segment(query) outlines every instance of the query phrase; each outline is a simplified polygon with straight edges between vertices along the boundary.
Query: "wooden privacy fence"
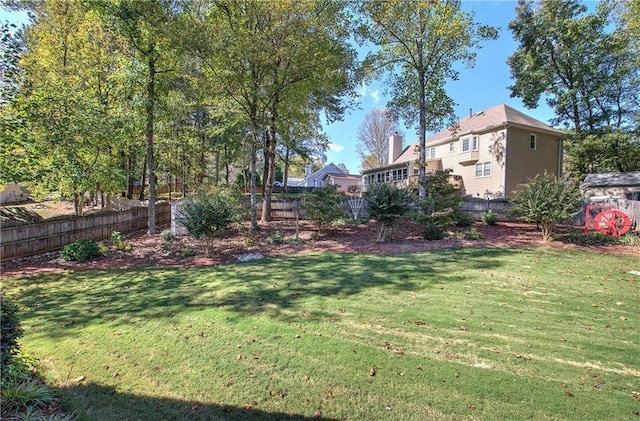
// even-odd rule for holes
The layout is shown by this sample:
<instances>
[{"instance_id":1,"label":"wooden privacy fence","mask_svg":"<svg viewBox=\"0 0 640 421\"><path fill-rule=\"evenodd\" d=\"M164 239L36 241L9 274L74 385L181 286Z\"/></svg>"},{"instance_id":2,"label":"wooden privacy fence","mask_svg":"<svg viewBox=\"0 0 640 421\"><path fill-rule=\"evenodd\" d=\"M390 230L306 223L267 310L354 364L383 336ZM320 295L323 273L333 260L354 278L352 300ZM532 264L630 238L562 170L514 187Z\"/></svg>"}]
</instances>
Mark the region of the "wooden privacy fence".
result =
<instances>
[{"instance_id":1,"label":"wooden privacy fence","mask_svg":"<svg viewBox=\"0 0 640 421\"><path fill-rule=\"evenodd\" d=\"M77 240L84 239L94 239L98 240L110 238L112 231L118 231L124 234L147 229L148 207L138 207L123 211L111 211L79 216L60 218L25 225L2 228L0 232L0 259L3 260L34 255L57 250ZM164 202L156 204L156 226L169 225L171 216L170 204Z\"/></svg>"},{"instance_id":2,"label":"wooden privacy fence","mask_svg":"<svg viewBox=\"0 0 640 421\"><path fill-rule=\"evenodd\" d=\"M488 200L482 199L464 199L461 209L467 213L475 219L480 219L490 210L494 212L500 219L504 220L509 219L505 212L509 208L509 204L507 200L503 199Z\"/></svg>"}]
</instances>

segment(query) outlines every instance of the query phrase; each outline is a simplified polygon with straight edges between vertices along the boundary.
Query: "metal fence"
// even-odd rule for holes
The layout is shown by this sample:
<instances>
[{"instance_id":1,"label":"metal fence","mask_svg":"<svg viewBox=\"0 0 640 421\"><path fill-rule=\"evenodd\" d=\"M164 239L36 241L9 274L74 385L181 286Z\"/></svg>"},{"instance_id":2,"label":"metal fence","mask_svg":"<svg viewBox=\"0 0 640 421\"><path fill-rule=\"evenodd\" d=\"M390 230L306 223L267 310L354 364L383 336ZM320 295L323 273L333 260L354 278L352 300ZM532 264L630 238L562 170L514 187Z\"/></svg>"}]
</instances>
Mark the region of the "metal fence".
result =
<instances>
[{"instance_id":1,"label":"metal fence","mask_svg":"<svg viewBox=\"0 0 640 421\"><path fill-rule=\"evenodd\" d=\"M138 207L123 211L115 211L101 212L84 216L73 216L46 220L39 222L9 227L3 227L0 231L0 259L3 260L34 255L57 250L77 240L84 239L94 239L98 240L110 238L112 231L118 231L124 234L147 229L148 207ZM156 204L156 226L164 226L169 224L171 216L169 203L164 202Z\"/></svg>"}]
</instances>

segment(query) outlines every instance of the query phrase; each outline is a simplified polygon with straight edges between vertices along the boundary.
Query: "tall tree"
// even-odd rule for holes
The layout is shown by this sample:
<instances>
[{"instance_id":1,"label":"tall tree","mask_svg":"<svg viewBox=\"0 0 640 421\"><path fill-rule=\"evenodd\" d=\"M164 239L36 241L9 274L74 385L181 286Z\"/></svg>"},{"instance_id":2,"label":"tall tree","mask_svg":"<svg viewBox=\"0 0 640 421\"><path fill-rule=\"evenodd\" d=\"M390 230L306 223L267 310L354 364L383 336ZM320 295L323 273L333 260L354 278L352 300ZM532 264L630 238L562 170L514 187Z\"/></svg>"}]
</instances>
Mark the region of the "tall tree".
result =
<instances>
[{"instance_id":1,"label":"tall tree","mask_svg":"<svg viewBox=\"0 0 640 421\"><path fill-rule=\"evenodd\" d=\"M128 40L130 45L138 54L140 62L144 64L146 71L145 94L145 103L144 107L146 119L145 129L146 149L146 171L143 175L142 189L144 189L145 175L148 179L149 191L148 220L148 234L155 234L156 230L155 206L156 196L156 183L154 154L155 150L154 145L155 117L158 98L158 76L165 72L170 71L170 66L160 67L167 64L165 60L172 48L172 39L175 17L179 10L174 0L150 0L146 1L128 0L121 0L117 2L98 0L93 3L102 12L105 19Z\"/></svg>"},{"instance_id":2,"label":"tall tree","mask_svg":"<svg viewBox=\"0 0 640 421\"><path fill-rule=\"evenodd\" d=\"M393 117L389 111L384 108L376 108L366 115L364 120L358 128L356 150L362 161L361 165L362 169L367 169L379 167L387 165L388 161L389 147L389 137L395 134L403 135L397 120Z\"/></svg>"},{"instance_id":3,"label":"tall tree","mask_svg":"<svg viewBox=\"0 0 640 421\"><path fill-rule=\"evenodd\" d=\"M403 119L407 125L418 121L420 198L426 196L422 182L425 176L426 146L426 132L443 128L447 122L452 124L457 120L454 111L454 100L448 96L445 87L447 80L454 80L459 76L453 65L460 62L472 67L475 60L475 49L480 47L480 40L497 38L497 32L494 28L477 24L470 13L462 11L459 0L416 1L412 0L367 0L360 5L359 9L365 20L360 32L364 39L380 47L379 51L370 53L364 64L376 71L387 71L387 91L391 98L388 107L393 113Z\"/></svg>"},{"instance_id":4,"label":"tall tree","mask_svg":"<svg viewBox=\"0 0 640 421\"><path fill-rule=\"evenodd\" d=\"M20 140L12 148L11 155L23 162L28 172L20 181L29 181L33 193L44 195L55 189L65 196L73 196L78 214L82 212L83 193L98 188L113 192L119 188L123 174L114 166L121 121L113 106L113 78L117 71L118 41L101 23L97 16L84 8L80 1L51 1L25 3L34 18L34 23L26 30L27 50L21 63L24 68L25 87L11 105L22 114L24 128L12 140Z\"/></svg>"},{"instance_id":5,"label":"tall tree","mask_svg":"<svg viewBox=\"0 0 640 421\"><path fill-rule=\"evenodd\" d=\"M570 173L581 177L591 172L614 171L631 171L640 169L640 145L638 141L638 116L640 112L640 74L638 64L639 54L637 46L637 39L615 26L612 18L613 4L609 2L599 2L594 13L587 13L587 7L575 0L520 0L516 11L518 16L508 24L520 46L508 59L514 83L510 88L512 96L521 97L527 107L534 108L543 97L556 113L555 124L562 124L570 130L566 143Z\"/></svg>"},{"instance_id":6,"label":"tall tree","mask_svg":"<svg viewBox=\"0 0 640 421\"><path fill-rule=\"evenodd\" d=\"M278 128L281 117L288 108L299 107L317 112L323 110L332 118L339 117L345 108L339 97L353 89L353 70L355 66L355 53L349 42L348 22L343 3L335 0L290 0L271 3L256 0L230 1L211 1L209 13L196 12L200 54L212 77L247 117L252 140L252 157L261 149L265 160L266 175L262 221L270 221L270 201L275 172L276 148L279 141ZM252 203L255 196L255 174L252 178ZM257 229L257 216L252 217L253 227ZM253 169L256 165L251 159Z\"/></svg>"}]
</instances>

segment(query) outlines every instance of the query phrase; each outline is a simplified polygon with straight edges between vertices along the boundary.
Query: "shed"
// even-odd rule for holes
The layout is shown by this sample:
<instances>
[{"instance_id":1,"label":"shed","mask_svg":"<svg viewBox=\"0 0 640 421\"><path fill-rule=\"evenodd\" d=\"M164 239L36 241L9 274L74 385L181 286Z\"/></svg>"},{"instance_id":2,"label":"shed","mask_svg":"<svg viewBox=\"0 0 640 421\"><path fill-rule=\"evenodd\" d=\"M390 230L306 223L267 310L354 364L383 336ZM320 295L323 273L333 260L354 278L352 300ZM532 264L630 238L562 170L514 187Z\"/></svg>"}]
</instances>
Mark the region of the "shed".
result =
<instances>
[{"instance_id":1,"label":"shed","mask_svg":"<svg viewBox=\"0 0 640 421\"><path fill-rule=\"evenodd\" d=\"M586 198L597 197L613 197L624 198L628 200L633 200L640 201L640 172L627 172L625 173L612 173L590 174L587 176L581 186Z\"/></svg>"}]
</instances>

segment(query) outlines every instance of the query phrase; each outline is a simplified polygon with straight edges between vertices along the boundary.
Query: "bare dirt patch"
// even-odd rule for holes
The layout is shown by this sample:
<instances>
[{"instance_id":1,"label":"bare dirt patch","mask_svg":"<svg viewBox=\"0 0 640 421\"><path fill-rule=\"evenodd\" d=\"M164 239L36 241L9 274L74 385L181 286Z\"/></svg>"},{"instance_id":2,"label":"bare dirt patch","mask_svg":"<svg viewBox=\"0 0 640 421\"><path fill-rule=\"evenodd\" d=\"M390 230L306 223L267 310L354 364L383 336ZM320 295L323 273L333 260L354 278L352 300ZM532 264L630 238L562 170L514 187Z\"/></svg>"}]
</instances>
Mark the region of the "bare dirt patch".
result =
<instances>
[{"instance_id":1,"label":"bare dirt patch","mask_svg":"<svg viewBox=\"0 0 640 421\"><path fill-rule=\"evenodd\" d=\"M14 276L68 270L80 270L100 268L160 265L183 267L202 266L211 266L234 262L247 255L273 256L327 251L345 253L395 254L426 251L457 247L531 247L544 246L568 249L585 249L612 254L640 256L640 247L622 245L586 246L555 241L548 243L542 242L540 233L534 224L518 222L502 222L495 226L487 226L478 222L471 227L457 229L447 238L437 241L427 241L422 237L423 227L406 220L394 229L389 240L384 243L376 243L378 224L371 222L354 226L332 227L319 234L314 225L307 221L301 221L297 224L290 220L262 224L257 232L252 232L246 223L226 232L216 239L210 256L206 258L199 243L189 236L179 237L165 245L160 235L134 234L125 239L133 244L133 250L126 252L112 249L109 254L93 261L80 263L61 260L59 251L2 263L2 276ZM464 239L460 233L471 229L475 229L485 236L479 240ZM580 231L579 227L561 227L560 232ZM183 257L183 253L189 249L193 250L193 256Z\"/></svg>"}]
</instances>

